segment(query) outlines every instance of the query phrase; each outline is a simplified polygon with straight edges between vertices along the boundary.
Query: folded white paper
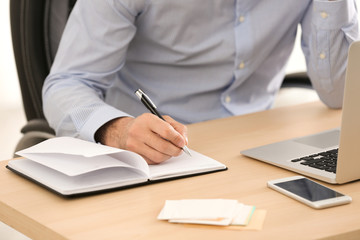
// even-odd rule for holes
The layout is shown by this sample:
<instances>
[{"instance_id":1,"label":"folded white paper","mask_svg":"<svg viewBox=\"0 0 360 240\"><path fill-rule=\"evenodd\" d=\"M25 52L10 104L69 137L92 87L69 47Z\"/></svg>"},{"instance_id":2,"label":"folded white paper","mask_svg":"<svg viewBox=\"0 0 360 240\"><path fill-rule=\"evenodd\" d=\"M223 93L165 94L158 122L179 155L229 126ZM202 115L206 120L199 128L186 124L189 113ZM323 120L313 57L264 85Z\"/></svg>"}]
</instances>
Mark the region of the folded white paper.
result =
<instances>
[{"instance_id":1,"label":"folded white paper","mask_svg":"<svg viewBox=\"0 0 360 240\"><path fill-rule=\"evenodd\" d=\"M233 219L231 223L231 225L240 225L244 226L248 225L249 222L255 210L255 206L246 205L242 204L243 205L238 204L236 211L235 217Z\"/></svg>"},{"instance_id":2,"label":"folded white paper","mask_svg":"<svg viewBox=\"0 0 360 240\"><path fill-rule=\"evenodd\" d=\"M248 206L238 202L237 200L223 199L188 199L186 200L167 200L163 208L158 216L158 220L167 220L173 223L189 223L196 224L219 225L223 226L232 225L247 225L254 210L254 206Z\"/></svg>"}]
</instances>

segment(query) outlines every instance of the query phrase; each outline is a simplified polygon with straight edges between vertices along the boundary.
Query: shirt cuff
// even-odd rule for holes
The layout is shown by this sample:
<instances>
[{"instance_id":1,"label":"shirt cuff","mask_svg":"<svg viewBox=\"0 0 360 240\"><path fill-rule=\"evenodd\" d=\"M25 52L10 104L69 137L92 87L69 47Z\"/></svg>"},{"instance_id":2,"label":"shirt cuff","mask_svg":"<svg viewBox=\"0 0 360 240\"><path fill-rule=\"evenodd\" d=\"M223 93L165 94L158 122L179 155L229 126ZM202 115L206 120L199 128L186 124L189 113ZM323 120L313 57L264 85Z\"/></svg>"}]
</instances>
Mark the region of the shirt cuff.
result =
<instances>
[{"instance_id":1,"label":"shirt cuff","mask_svg":"<svg viewBox=\"0 0 360 240\"><path fill-rule=\"evenodd\" d=\"M98 129L107 122L116 118L123 117L132 117L132 116L115 108L111 106L106 106L102 107L92 114L86 122L81 129L79 138L83 139L88 141L95 142L95 134Z\"/></svg>"},{"instance_id":2,"label":"shirt cuff","mask_svg":"<svg viewBox=\"0 0 360 240\"><path fill-rule=\"evenodd\" d=\"M326 30L338 29L342 27L348 23L353 21L356 16L356 9L354 1L350 0L325 1L325 0L314 0L313 17L313 22L319 29Z\"/></svg>"}]
</instances>

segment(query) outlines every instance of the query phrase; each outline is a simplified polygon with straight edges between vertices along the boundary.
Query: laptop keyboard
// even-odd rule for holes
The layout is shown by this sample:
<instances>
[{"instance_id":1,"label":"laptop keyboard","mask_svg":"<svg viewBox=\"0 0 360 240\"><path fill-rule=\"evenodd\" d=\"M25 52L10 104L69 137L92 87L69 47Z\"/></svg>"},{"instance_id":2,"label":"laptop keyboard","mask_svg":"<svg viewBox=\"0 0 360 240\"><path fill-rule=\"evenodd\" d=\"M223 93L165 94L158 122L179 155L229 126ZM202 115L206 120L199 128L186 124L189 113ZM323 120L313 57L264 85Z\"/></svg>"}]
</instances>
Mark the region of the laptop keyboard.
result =
<instances>
[{"instance_id":1,"label":"laptop keyboard","mask_svg":"<svg viewBox=\"0 0 360 240\"><path fill-rule=\"evenodd\" d=\"M331 150L315 154L297 159L291 160L291 162L300 162L300 164L326 171L336 173L336 168L338 152L338 149L334 149L332 150Z\"/></svg>"}]
</instances>

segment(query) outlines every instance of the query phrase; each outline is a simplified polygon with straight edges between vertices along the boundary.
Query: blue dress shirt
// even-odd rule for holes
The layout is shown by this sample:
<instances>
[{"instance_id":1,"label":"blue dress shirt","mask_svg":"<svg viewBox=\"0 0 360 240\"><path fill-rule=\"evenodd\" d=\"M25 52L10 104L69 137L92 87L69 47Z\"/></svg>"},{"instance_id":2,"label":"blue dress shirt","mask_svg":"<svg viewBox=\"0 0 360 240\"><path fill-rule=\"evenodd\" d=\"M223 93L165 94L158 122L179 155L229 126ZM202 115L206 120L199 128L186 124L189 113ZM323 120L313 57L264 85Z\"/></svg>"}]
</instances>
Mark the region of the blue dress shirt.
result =
<instances>
[{"instance_id":1,"label":"blue dress shirt","mask_svg":"<svg viewBox=\"0 0 360 240\"><path fill-rule=\"evenodd\" d=\"M284 76L284 70L294 45L298 24L302 30L301 44L306 59L308 73L315 89L324 103L330 107L341 108L342 102L348 46L358 37L358 27L356 7L353 0L326 1L322 0L211 0L204 1L184 0L79 0L74 8L64 32L51 72L45 82L43 90L44 111L47 119L58 135L68 135L94 141L94 134L98 128L111 119L123 116L137 116L148 111L133 94L139 87L150 96L162 114L166 114L185 124L265 110L271 108Z\"/></svg>"}]
</instances>

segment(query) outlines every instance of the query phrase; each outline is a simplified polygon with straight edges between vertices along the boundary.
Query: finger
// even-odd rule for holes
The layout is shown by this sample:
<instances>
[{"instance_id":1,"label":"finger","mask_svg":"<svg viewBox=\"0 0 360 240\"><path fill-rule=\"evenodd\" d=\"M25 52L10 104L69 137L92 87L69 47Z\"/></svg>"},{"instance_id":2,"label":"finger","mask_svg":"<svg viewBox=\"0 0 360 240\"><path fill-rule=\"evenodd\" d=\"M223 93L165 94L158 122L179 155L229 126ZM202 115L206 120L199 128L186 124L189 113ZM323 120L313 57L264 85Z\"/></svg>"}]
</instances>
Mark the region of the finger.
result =
<instances>
[{"instance_id":1,"label":"finger","mask_svg":"<svg viewBox=\"0 0 360 240\"><path fill-rule=\"evenodd\" d=\"M132 151L136 151L139 154L145 159L148 164L158 164L169 159L171 156L164 154L156 150L142 142L133 140L131 140L128 145L128 150Z\"/></svg>"},{"instance_id":2,"label":"finger","mask_svg":"<svg viewBox=\"0 0 360 240\"><path fill-rule=\"evenodd\" d=\"M136 141L143 142L154 149L164 154L171 156L177 156L181 154L181 148L185 145L185 141L181 135L168 123L164 121L156 116L152 114L143 114L136 119L134 124L131 125L128 130L128 141L132 141L132 143L136 143Z\"/></svg>"},{"instance_id":3,"label":"finger","mask_svg":"<svg viewBox=\"0 0 360 240\"><path fill-rule=\"evenodd\" d=\"M127 149L138 153L145 157L148 161L150 165L153 162L158 163L164 161L168 159L172 156L179 156L182 152L182 147L185 146L186 142L183 136L178 132L174 128L171 124L163 120L152 114L146 113L148 114L143 114L135 119L132 124L128 128L127 135L127 139L126 143Z\"/></svg>"},{"instance_id":4,"label":"finger","mask_svg":"<svg viewBox=\"0 0 360 240\"><path fill-rule=\"evenodd\" d=\"M176 146L180 148L183 148L186 144L186 142L185 137L175 130L175 128L169 123L162 120L160 121L162 122L158 122L158 124L151 125L150 127L153 132L158 134L163 138L167 140Z\"/></svg>"},{"instance_id":5,"label":"finger","mask_svg":"<svg viewBox=\"0 0 360 240\"><path fill-rule=\"evenodd\" d=\"M163 154L170 156L177 156L181 154L181 148L176 146L172 143L168 141L168 140L161 137L160 135L153 132L149 132L146 137L145 135L144 138L144 143L155 150L160 152Z\"/></svg>"},{"instance_id":6,"label":"finger","mask_svg":"<svg viewBox=\"0 0 360 240\"><path fill-rule=\"evenodd\" d=\"M163 116L167 123L168 122L172 127L173 125L173 128L183 136L186 142L186 146L188 144L187 129L188 128L184 125L178 122L169 116Z\"/></svg>"},{"instance_id":7,"label":"finger","mask_svg":"<svg viewBox=\"0 0 360 240\"><path fill-rule=\"evenodd\" d=\"M168 137L164 135L162 136L156 132L161 132L160 128L170 128L170 131L175 131L176 135L179 135L173 128L170 124L164 121L153 115L143 117L147 117L146 122L142 123L141 127L136 127L132 132L132 136L137 140L142 142L153 149L163 154L170 156L177 156L181 154L181 148L175 145L166 138Z\"/></svg>"}]
</instances>

